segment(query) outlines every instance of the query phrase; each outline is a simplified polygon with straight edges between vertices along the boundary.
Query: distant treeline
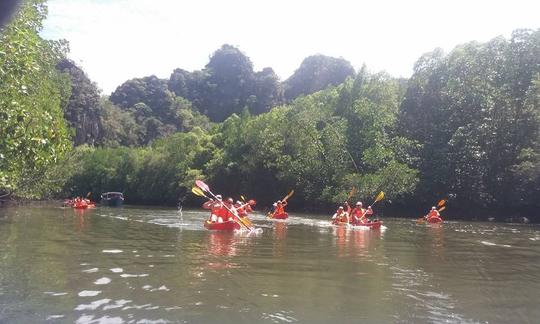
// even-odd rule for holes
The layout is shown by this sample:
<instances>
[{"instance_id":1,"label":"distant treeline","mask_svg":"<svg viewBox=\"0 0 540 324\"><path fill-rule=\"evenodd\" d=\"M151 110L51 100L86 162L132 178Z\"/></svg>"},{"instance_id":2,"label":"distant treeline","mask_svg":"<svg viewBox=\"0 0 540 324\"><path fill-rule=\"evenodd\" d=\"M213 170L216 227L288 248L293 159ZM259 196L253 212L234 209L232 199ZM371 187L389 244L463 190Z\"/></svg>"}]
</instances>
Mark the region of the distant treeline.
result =
<instances>
[{"instance_id":1,"label":"distant treeline","mask_svg":"<svg viewBox=\"0 0 540 324\"><path fill-rule=\"evenodd\" d=\"M103 97L81 68L65 58L67 48L63 42L44 41L38 34L47 11L43 1L27 0L16 19L0 33L0 196L12 193L25 197L98 194L105 191L123 191L129 203L175 205L182 199L186 205L201 203L189 193L195 179L203 178L222 194L257 198L263 207L292 189L296 191L290 208L317 210L329 210L345 199L353 186L359 189L352 199L369 201L382 189L387 196L379 210L391 210L412 215L443 198L449 198L447 214L481 218L523 216L539 221L535 212L540 205L540 30L516 30L510 39L499 37L485 43L467 43L446 54L438 50L423 55L416 63L411 79L398 79L383 73L369 73L365 66L356 72L347 60L319 55L308 57L290 78L281 82L270 67L256 73L249 58L234 46L224 45L213 54L203 70L190 72L176 68L168 80L152 76L128 80L107 97Z\"/></svg>"}]
</instances>

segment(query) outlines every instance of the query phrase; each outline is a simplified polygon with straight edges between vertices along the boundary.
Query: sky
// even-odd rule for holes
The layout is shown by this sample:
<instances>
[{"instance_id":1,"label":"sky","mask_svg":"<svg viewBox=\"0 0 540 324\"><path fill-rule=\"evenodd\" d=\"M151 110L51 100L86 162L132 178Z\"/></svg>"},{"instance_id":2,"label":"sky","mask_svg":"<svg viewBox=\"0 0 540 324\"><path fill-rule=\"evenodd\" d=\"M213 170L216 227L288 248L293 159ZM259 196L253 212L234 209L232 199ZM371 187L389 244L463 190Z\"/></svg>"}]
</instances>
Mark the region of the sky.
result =
<instances>
[{"instance_id":1,"label":"sky","mask_svg":"<svg viewBox=\"0 0 540 324\"><path fill-rule=\"evenodd\" d=\"M282 80L287 79L307 56L321 54L343 58L351 62L357 70L365 63L371 72L385 71L396 77L410 77L416 60L423 54L440 47L448 53L457 45L472 41L485 42L498 36L510 37L512 31L521 28L540 29L540 0L489 1L481 0L400 0L319 0L70 0L48 0L49 12L42 34L46 39L67 39L70 43L70 58L83 68L90 78L108 95L129 78L153 75L167 79L176 67L191 71L203 69L213 52L225 44L235 45L252 60L256 71L271 66Z\"/></svg>"}]
</instances>

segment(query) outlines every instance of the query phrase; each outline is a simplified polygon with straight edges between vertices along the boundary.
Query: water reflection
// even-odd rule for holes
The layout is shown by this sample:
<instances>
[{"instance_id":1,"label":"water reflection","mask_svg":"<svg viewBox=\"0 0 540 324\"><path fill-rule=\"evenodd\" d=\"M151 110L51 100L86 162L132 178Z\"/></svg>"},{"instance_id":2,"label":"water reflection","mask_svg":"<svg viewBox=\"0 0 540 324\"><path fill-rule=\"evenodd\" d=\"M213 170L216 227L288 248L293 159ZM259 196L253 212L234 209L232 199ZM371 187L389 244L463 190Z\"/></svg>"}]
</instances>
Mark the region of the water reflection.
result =
<instances>
[{"instance_id":1,"label":"water reflection","mask_svg":"<svg viewBox=\"0 0 540 324\"><path fill-rule=\"evenodd\" d=\"M357 256L364 257L369 255L369 251L373 243L381 238L383 230L379 229L373 230L372 229L356 228L344 225L335 226L333 232L336 239L337 255L339 257Z\"/></svg>"},{"instance_id":2,"label":"water reflection","mask_svg":"<svg viewBox=\"0 0 540 324\"><path fill-rule=\"evenodd\" d=\"M206 245L208 253L215 256L235 256L237 253L235 245L235 236L234 232L224 231L209 231L205 245Z\"/></svg>"},{"instance_id":3,"label":"water reflection","mask_svg":"<svg viewBox=\"0 0 540 324\"><path fill-rule=\"evenodd\" d=\"M280 257L286 254L287 243L286 239L287 235L288 225L284 222L273 222L273 230L274 228L273 235L274 240L273 243L273 253L274 257Z\"/></svg>"}]
</instances>

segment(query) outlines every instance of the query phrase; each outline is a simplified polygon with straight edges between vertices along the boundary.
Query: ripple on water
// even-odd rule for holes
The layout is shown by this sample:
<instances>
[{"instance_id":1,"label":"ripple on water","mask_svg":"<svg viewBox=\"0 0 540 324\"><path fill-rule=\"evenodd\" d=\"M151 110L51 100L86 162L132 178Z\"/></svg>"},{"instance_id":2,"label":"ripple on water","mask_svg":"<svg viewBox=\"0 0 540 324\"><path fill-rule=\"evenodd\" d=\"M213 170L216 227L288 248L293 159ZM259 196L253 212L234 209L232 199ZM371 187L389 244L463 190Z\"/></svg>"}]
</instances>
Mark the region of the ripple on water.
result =
<instances>
[{"instance_id":1,"label":"ripple on water","mask_svg":"<svg viewBox=\"0 0 540 324\"><path fill-rule=\"evenodd\" d=\"M146 277L150 275L148 274L121 274L123 275L119 275L124 278L139 277Z\"/></svg>"},{"instance_id":2,"label":"ripple on water","mask_svg":"<svg viewBox=\"0 0 540 324\"><path fill-rule=\"evenodd\" d=\"M298 322L298 320L292 316L290 315L294 312L290 311L279 311L281 312L269 313L262 313L262 319L269 320L270 320L275 323L285 322L289 323L294 322Z\"/></svg>"},{"instance_id":3,"label":"ripple on water","mask_svg":"<svg viewBox=\"0 0 540 324\"><path fill-rule=\"evenodd\" d=\"M82 272L87 273L93 273L98 271L100 269L98 268L90 268L92 269L87 269L82 271Z\"/></svg>"},{"instance_id":4,"label":"ripple on water","mask_svg":"<svg viewBox=\"0 0 540 324\"><path fill-rule=\"evenodd\" d=\"M124 250L116 249L106 249L101 251L103 252L101 253L110 253L115 254L124 252L122 251Z\"/></svg>"},{"instance_id":5,"label":"ripple on water","mask_svg":"<svg viewBox=\"0 0 540 324\"><path fill-rule=\"evenodd\" d=\"M66 292L58 292L60 293L54 292L45 292L43 293L51 296L63 296L69 294Z\"/></svg>"},{"instance_id":6,"label":"ripple on water","mask_svg":"<svg viewBox=\"0 0 540 324\"><path fill-rule=\"evenodd\" d=\"M123 271L123 269L121 268L111 268L110 271L114 273L122 273Z\"/></svg>"},{"instance_id":7,"label":"ripple on water","mask_svg":"<svg viewBox=\"0 0 540 324\"><path fill-rule=\"evenodd\" d=\"M106 277L103 277L99 279L94 282L94 284L99 285L105 285L110 283L111 281L111 279Z\"/></svg>"},{"instance_id":8,"label":"ripple on water","mask_svg":"<svg viewBox=\"0 0 540 324\"><path fill-rule=\"evenodd\" d=\"M133 301L129 300L125 300L121 299L115 301L115 304L111 305L107 305L103 307L103 310L108 310L113 309L125 307L123 306Z\"/></svg>"},{"instance_id":9,"label":"ripple on water","mask_svg":"<svg viewBox=\"0 0 540 324\"><path fill-rule=\"evenodd\" d=\"M120 317L114 317L104 316L100 318L95 318L95 320L93 315L86 315L84 314L78 318L76 322L76 324L84 324L97 323L118 324L125 323L125 321Z\"/></svg>"},{"instance_id":10,"label":"ripple on water","mask_svg":"<svg viewBox=\"0 0 540 324\"><path fill-rule=\"evenodd\" d=\"M92 297L96 296L102 292L100 291L94 291L84 290L78 293L79 298L80 297Z\"/></svg>"},{"instance_id":11,"label":"ripple on water","mask_svg":"<svg viewBox=\"0 0 540 324\"><path fill-rule=\"evenodd\" d=\"M89 304L81 304L77 306L74 310L80 311L85 310L95 310L101 306L107 304L112 300L110 299L100 299L102 300L97 300L92 302Z\"/></svg>"}]
</instances>

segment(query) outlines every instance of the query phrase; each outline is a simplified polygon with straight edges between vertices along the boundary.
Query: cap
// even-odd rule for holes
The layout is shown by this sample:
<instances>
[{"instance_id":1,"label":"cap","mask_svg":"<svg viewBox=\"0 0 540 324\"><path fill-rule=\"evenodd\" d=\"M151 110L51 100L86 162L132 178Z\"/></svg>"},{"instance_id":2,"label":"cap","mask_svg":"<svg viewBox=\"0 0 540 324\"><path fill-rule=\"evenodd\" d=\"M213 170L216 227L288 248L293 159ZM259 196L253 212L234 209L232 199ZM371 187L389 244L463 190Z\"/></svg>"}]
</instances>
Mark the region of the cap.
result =
<instances>
[{"instance_id":1,"label":"cap","mask_svg":"<svg viewBox=\"0 0 540 324\"><path fill-rule=\"evenodd\" d=\"M220 195L216 195L216 198L219 200L223 199L222 198L222 196Z\"/></svg>"},{"instance_id":2,"label":"cap","mask_svg":"<svg viewBox=\"0 0 540 324\"><path fill-rule=\"evenodd\" d=\"M339 209L344 209L344 207L343 206L339 206L338 210Z\"/></svg>"},{"instance_id":3,"label":"cap","mask_svg":"<svg viewBox=\"0 0 540 324\"><path fill-rule=\"evenodd\" d=\"M362 202L358 201L356 204L357 206L359 206L357 205L362 206Z\"/></svg>"}]
</instances>

